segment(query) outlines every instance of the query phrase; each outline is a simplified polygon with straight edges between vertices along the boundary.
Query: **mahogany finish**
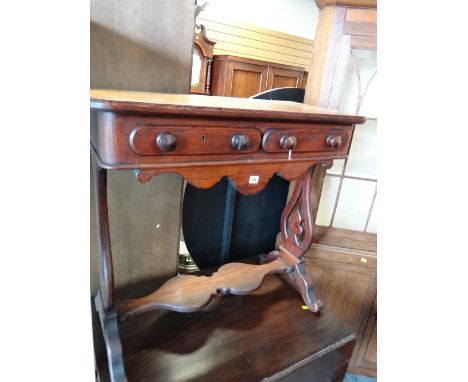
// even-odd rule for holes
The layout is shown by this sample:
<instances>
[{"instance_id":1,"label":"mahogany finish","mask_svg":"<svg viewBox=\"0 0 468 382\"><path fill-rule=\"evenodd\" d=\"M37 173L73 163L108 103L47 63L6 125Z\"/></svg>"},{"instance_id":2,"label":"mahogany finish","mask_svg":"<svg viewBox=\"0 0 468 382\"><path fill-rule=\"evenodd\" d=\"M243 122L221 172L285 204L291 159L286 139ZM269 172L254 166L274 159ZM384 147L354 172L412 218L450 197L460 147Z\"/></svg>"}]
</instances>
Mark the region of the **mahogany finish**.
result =
<instances>
[{"instance_id":1,"label":"mahogany finish","mask_svg":"<svg viewBox=\"0 0 468 382\"><path fill-rule=\"evenodd\" d=\"M180 275L169 280L153 293L145 297L123 301L118 308L122 320L137 314L157 309L163 309L181 312L195 312L207 305L216 294L223 294L244 295L258 289L267 275L273 273L289 272L291 268L285 261L278 259L266 264L257 266L243 263L232 263L224 265L216 272L209 276Z\"/></svg>"},{"instance_id":2,"label":"mahogany finish","mask_svg":"<svg viewBox=\"0 0 468 382\"><path fill-rule=\"evenodd\" d=\"M299 290L305 305L313 312L319 312L323 304L314 294L311 280L306 271L303 256L311 245L313 233L313 197L311 190L315 168L330 168L333 159L346 157L354 124L364 122L365 118L294 103L275 101L249 100L191 95L172 95L104 90L91 90L91 142L97 168L96 178L101 244L101 291L96 299L105 336L111 379L124 381L123 366L119 359L121 352L116 321L132 316L157 309L191 312L202 309L215 294L246 294L258 288L269 273L287 273ZM227 264L211 277L179 276L168 281L158 290L148 296L124 301L114 310L114 288L112 280L112 262L106 200L106 169L135 170L139 182L147 182L153 176L166 172L177 172L195 187L209 188L226 175L241 194L253 194L263 189L271 177L276 174L288 180L296 179L294 192L283 212L281 223L282 243L277 250L260 257L262 265ZM343 138L340 146L326 144L330 136ZM291 149L275 149L281 144Z\"/></svg>"},{"instance_id":3,"label":"mahogany finish","mask_svg":"<svg viewBox=\"0 0 468 382\"><path fill-rule=\"evenodd\" d=\"M312 381L343 381L355 341L355 336L352 330L333 315L326 306L319 316L302 309L301 297L289 284L288 280L278 275L271 275L266 278L262 287L251 294L243 296L216 296L202 311L182 314L169 311L153 311L124 321L119 326L124 352L125 367L129 381L159 381L202 382L277 381L289 382ZM108 382L106 361L98 321L94 323L98 372L100 382ZM126 296L144 294L146 289L134 285L120 292Z\"/></svg>"},{"instance_id":4,"label":"mahogany finish","mask_svg":"<svg viewBox=\"0 0 468 382\"><path fill-rule=\"evenodd\" d=\"M133 150L139 155L166 155L170 152L171 155L198 155L221 154L231 154L255 152L260 145L261 139L261 132L254 128L209 127L197 126L182 127L178 126L165 126L157 127L149 125L150 126L140 126L134 129L130 135L130 144ZM161 134L170 135L165 131L169 131L175 141L171 150L165 150L160 147L157 140ZM237 137L243 137L248 140L248 144L241 145L240 149L237 148L237 143L233 148L233 139Z\"/></svg>"},{"instance_id":5,"label":"mahogany finish","mask_svg":"<svg viewBox=\"0 0 468 382\"><path fill-rule=\"evenodd\" d=\"M286 130L272 129L267 131L264 135L262 145L263 150L267 152L284 152L291 148L296 152L323 152L327 151L338 150L343 142L348 143L350 133L349 129L344 129L337 126L322 126L323 128L319 130L317 126L315 129L304 129ZM294 142L288 143L288 138L294 138ZM341 142L338 144L338 139ZM333 142L333 144L328 143Z\"/></svg>"}]
</instances>

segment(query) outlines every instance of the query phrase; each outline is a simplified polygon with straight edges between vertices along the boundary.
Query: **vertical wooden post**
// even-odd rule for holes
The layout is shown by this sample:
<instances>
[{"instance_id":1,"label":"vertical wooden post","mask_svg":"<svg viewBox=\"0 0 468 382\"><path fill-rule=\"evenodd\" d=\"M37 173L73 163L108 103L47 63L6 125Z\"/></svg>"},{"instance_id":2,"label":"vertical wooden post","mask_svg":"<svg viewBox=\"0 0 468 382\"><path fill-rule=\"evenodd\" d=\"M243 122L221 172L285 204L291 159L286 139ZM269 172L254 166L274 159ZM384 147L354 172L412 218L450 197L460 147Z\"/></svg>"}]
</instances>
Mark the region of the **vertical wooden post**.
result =
<instances>
[{"instance_id":1,"label":"vertical wooden post","mask_svg":"<svg viewBox=\"0 0 468 382\"><path fill-rule=\"evenodd\" d=\"M99 273L100 283L100 291L105 312L113 309L114 301L114 278L112 256L110 236L107 197L107 170L99 167L93 155L93 164L96 206L96 210L98 225L97 224L98 236Z\"/></svg>"},{"instance_id":2,"label":"vertical wooden post","mask_svg":"<svg viewBox=\"0 0 468 382\"><path fill-rule=\"evenodd\" d=\"M304 103L332 109L339 109L341 92L344 83L346 66L349 55L351 32L346 30L346 12L353 7L368 8L376 8L376 0L316 0L316 4L320 9L314 45L314 50L305 91ZM312 191L313 205L313 217L316 218L326 170L318 167L314 175Z\"/></svg>"}]
</instances>

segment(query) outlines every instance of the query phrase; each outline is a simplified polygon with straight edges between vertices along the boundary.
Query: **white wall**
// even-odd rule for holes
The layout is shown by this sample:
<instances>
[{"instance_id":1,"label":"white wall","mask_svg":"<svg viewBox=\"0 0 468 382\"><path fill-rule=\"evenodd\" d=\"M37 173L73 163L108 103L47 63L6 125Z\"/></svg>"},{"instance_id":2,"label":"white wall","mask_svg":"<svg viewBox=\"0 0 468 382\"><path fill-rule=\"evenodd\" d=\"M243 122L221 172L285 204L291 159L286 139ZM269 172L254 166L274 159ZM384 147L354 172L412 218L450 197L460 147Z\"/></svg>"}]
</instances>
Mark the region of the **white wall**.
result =
<instances>
[{"instance_id":1,"label":"white wall","mask_svg":"<svg viewBox=\"0 0 468 382\"><path fill-rule=\"evenodd\" d=\"M314 0L208 0L209 5L200 13L200 17L226 19L238 22L255 25L274 30L311 39L315 39L315 34L317 23L319 10ZM203 5L204 0L198 0L198 5Z\"/></svg>"}]
</instances>

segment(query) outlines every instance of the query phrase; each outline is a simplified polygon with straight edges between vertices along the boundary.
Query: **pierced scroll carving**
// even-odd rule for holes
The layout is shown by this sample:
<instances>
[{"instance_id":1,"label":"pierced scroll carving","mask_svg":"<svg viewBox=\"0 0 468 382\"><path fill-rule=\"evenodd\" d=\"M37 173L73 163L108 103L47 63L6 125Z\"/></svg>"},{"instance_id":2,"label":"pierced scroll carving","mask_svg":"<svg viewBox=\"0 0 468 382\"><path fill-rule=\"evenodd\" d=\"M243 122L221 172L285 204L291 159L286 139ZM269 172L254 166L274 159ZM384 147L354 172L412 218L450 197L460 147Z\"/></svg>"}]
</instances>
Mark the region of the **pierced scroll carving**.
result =
<instances>
[{"instance_id":1,"label":"pierced scroll carving","mask_svg":"<svg viewBox=\"0 0 468 382\"><path fill-rule=\"evenodd\" d=\"M262 262L271 261L276 257L282 258L286 261L293 267L293 271L289 275L290 277L298 287L305 303L312 312L319 312L324 305L314 294L312 281L305 271L305 264L303 256L310 246L312 242L313 229L314 225L313 220L311 187L314 171L317 165L314 165L297 179L294 191L283 212L281 219L281 234L282 242L279 247L280 251L268 255L270 256L259 258ZM332 165L332 161L325 161L318 164L324 168L330 168Z\"/></svg>"},{"instance_id":2,"label":"pierced scroll carving","mask_svg":"<svg viewBox=\"0 0 468 382\"><path fill-rule=\"evenodd\" d=\"M297 209L294 211L296 212L291 215L289 225L289 235L293 235L295 243L299 246L304 239L305 235L304 220L299 209Z\"/></svg>"},{"instance_id":3,"label":"pierced scroll carving","mask_svg":"<svg viewBox=\"0 0 468 382\"><path fill-rule=\"evenodd\" d=\"M290 253L297 257L301 257L310 246L312 241L313 221L311 203L311 184L313 175L315 168L315 164L312 167L297 179L294 191L283 212L281 219L281 228L282 246Z\"/></svg>"}]
</instances>

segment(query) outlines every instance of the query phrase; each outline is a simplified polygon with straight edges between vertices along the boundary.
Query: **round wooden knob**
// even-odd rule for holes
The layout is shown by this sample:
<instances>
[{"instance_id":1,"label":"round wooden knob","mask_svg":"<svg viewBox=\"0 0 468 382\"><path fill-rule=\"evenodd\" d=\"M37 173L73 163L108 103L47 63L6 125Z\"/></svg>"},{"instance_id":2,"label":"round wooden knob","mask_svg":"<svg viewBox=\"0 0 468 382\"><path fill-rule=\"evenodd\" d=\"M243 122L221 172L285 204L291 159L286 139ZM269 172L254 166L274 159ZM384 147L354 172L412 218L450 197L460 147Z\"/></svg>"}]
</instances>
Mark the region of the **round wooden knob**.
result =
<instances>
[{"instance_id":1,"label":"round wooden knob","mask_svg":"<svg viewBox=\"0 0 468 382\"><path fill-rule=\"evenodd\" d=\"M297 138L294 136L289 136L285 135L280 138L280 146L288 150L291 150L295 148L297 144Z\"/></svg>"},{"instance_id":2,"label":"round wooden knob","mask_svg":"<svg viewBox=\"0 0 468 382\"><path fill-rule=\"evenodd\" d=\"M177 146L177 141L178 143L177 137L168 133L162 132L156 137L156 143L160 150L164 151L165 152L170 152L174 150Z\"/></svg>"},{"instance_id":3,"label":"round wooden knob","mask_svg":"<svg viewBox=\"0 0 468 382\"><path fill-rule=\"evenodd\" d=\"M338 149L341 145L343 141L343 138L340 136L331 135L327 137L327 141L326 142L328 147L330 147L334 149Z\"/></svg>"},{"instance_id":4,"label":"round wooden knob","mask_svg":"<svg viewBox=\"0 0 468 382\"><path fill-rule=\"evenodd\" d=\"M250 139L248 136L244 135L234 135L231 141L232 147L238 151L242 151L247 149L248 148L250 143Z\"/></svg>"}]
</instances>

